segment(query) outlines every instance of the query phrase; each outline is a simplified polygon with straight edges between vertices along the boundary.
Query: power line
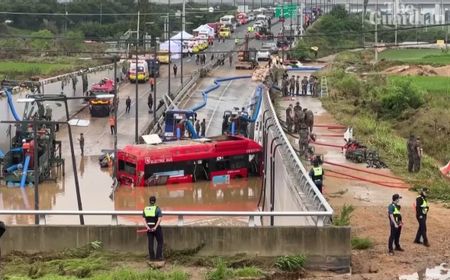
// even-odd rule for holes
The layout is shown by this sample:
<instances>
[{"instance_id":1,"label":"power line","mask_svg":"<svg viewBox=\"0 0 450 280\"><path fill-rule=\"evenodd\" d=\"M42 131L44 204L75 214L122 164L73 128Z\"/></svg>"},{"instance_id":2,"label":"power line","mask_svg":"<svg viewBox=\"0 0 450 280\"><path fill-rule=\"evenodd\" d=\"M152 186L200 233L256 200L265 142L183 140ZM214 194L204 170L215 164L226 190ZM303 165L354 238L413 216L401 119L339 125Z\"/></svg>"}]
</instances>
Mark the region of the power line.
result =
<instances>
[{"instance_id":1,"label":"power line","mask_svg":"<svg viewBox=\"0 0 450 280\"><path fill-rule=\"evenodd\" d=\"M63 17L78 16L91 16L95 17L100 16L137 16L138 12L132 13L69 13L71 12L65 13L51 13L29 12L10 12L0 11L0 14L7 15L19 15L42 16L59 16ZM229 12L232 10L215 10L212 12L205 10L199 10L197 11L186 11L186 14L198 14L204 12L211 14L215 14ZM141 16L150 15L167 15L167 12L163 13L164 12L149 12L145 13L140 13ZM175 10L168 13L175 15L176 14Z\"/></svg>"}]
</instances>

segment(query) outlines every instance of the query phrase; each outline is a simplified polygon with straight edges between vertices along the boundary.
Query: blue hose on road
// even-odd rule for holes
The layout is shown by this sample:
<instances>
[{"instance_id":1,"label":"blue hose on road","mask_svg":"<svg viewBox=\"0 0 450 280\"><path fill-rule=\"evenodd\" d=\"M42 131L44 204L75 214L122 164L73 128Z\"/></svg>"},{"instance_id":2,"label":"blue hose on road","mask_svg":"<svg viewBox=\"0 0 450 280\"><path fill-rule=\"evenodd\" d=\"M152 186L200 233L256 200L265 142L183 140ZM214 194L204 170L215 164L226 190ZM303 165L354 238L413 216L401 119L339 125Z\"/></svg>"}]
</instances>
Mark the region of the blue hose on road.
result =
<instances>
[{"instance_id":1,"label":"blue hose on road","mask_svg":"<svg viewBox=\"0 0 450 280\"><path fill-rule=\"evenodd\" d=\"M10 89L6 89L5 91L7 98L9 107L11 112L13 116L16 121L21 121L21 120L15 109L12 96Z\"/></svg>"},{"instance_id":2,"label":"blue hose on road","mask_svg":"<svg viewBox=\"0 0 450 280\"><path fill-rule=\"evenodd\" d=\"M29 165L30 161L30 157L31 156L27 155L24 163L22 177L20 182L20 186L21 188L25 187L26 179Z\"/></svg>"},{"instance_id":3,"label":"blue hose on road","mask_svg":"<svg viewBox=\"0 0 450 280\"><path fill-rule=\"evenodd\" d=\"M251 118L244 116L239 117L247 122L252 123L256 121L261 107L263 96L263 89L264 89L262 85L258 85L256 89L255 96L257 99L256 109L253 112L253 114Z\"/></svg>"},{"instance_id":4,"label":"blue hose on road","mask_svg":"<svg viewBox=\"0 0 450 280\"><path fill-rule=\"evenodd\" d=\"M209 93L215 90L220 87L220 85L222 82L234 80L239 79L245 79L253 77L251 75L247 75L245 76L238 76L223 78L215 79L214 81L214 85L211 86L207 88L201 92L202 94L203 101L200 103L194 106L191 110L195 112L202 108L206 106L207 102L207 98L208 94Z\"/></svg>"}]
</instances>

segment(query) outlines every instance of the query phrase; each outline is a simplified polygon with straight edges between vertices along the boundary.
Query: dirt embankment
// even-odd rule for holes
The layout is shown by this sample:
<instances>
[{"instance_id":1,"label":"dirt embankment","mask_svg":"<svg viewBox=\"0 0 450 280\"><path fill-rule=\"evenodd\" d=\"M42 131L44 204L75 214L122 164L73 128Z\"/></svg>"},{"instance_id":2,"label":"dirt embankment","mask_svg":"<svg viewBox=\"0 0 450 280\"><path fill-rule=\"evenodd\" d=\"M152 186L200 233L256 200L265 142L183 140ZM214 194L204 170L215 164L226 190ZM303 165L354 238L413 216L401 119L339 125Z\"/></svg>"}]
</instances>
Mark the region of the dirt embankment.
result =
<instances>
[{"instance_id":1,"label":"dirt embankment","mask_svg":"<svg viewBox=\"0 0 450 280\"><path fill-rule=\"evenodd\" d=\"M450 77L450 65L439 67L435 67L428 65L399 65L391 67L384 70L383 73L396 75L415 76L437 76Z\"/></svg>"}]
</instances>

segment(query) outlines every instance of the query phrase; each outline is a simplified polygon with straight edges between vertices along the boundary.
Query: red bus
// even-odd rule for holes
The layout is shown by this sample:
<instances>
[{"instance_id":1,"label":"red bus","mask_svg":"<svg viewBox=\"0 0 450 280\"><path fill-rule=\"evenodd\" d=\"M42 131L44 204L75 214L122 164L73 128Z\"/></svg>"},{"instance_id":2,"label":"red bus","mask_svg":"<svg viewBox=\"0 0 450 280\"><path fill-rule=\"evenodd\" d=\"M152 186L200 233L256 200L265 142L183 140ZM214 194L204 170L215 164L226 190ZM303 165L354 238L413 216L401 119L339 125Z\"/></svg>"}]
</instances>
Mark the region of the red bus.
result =
<instances>
[{"instance_id":1,"label":"red bus","mask_svg":"<svg viewBox=\"0 0 450 280\"><path fill-rule=\"evenodd\" d=\"M141 144L137 145L129 145L118 151L118 179L121 184L139 186L146 186L194 182L200 180L213 180L218 177L227 179L247 177L251 175L261 176L262 154L262 147L256 141L239 136L227 136L223 135L206 139L172 141L156 145Z\"/></svg>"}]
</instances>

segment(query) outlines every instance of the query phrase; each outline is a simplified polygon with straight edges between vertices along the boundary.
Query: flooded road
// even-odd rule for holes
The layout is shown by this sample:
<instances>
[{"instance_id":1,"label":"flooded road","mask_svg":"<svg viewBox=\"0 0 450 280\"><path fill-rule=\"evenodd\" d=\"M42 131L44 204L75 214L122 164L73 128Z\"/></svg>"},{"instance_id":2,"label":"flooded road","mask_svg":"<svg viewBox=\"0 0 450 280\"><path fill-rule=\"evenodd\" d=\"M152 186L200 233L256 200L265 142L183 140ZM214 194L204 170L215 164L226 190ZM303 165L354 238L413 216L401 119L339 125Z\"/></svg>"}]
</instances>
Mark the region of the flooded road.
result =
<instances>
[{"instance_id":1,"label":"flooded road","mask_svg":"<svg viewBox=\"0 0 450 280\"><path fill-rule=\"evenodd\" d=\"M148 204L148 198L152 195L157 196L157 204L165 211L256 211L261 185L261 178L236 179L227 184L216 185L209 181L185 184L177 184L154 187L139 187L133 188L126 186L117 188L113 201L110 197L112 181L111 176L112 172L111 168L100 170L96 156L84 156L77 166L79 176L83 210L141 210ZM76 194L71 172L67 172L62 182L54 183L47 182L39 185L39 200L41 210L77 210ZM28 187L21 189L17 187L4 187L0 187L0 209L15 209L19 210L34 209L34 187ZM79 224L78 216L52 216L47 218L47 224ZM29 224L34 223L34 216L2 216L0 219L9 224ZM111 216L85 216L85 224L111 224ZM137 224L142 222L141 217L119 217L119 224ZM184 219L186 223L199 222L211 219L207 217L193 217ZM166 217L163 224L171 224L176 223L176 217ZM66 165L66 172L71 167Z\"/></svg>"},{"instance_id":2,"label":"flooded road","mask_svg":"<svg viewBox=\"0 0 450 280\"><path fill-rule=\"evenodd\" d=\"M450 270L448 264L443 263L437 266L431 268L427 268L415 273L408 275L403 275L398 278L400 280L449 280L450 278Z\"/></svg>"}]
</instances>

